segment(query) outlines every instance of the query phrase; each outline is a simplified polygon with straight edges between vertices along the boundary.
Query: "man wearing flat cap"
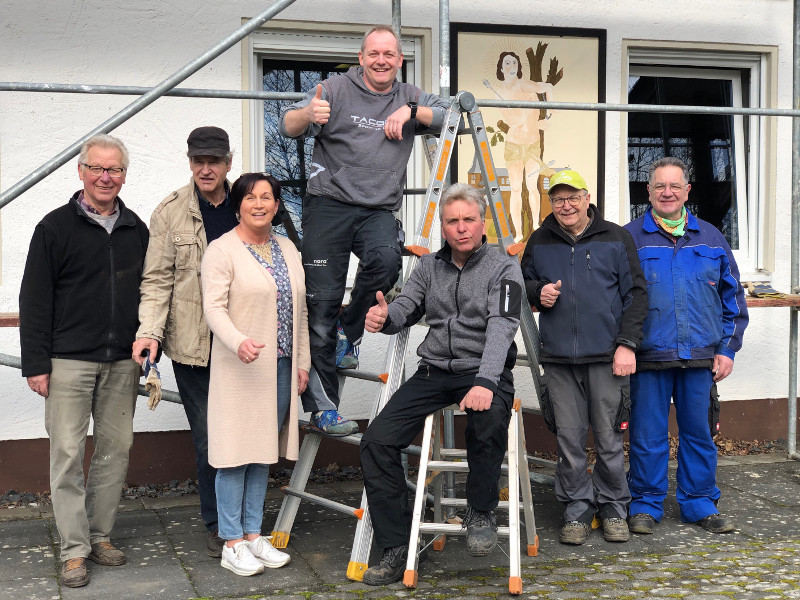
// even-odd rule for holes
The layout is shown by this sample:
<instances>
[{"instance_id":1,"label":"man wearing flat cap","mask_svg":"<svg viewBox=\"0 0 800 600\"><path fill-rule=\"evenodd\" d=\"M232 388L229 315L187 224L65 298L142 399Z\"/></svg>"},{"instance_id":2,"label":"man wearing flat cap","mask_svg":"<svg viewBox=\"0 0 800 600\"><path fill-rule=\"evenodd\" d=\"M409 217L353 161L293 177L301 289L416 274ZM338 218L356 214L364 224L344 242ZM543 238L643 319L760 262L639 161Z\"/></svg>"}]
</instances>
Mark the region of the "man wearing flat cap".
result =
<instances>
[{"instance_id":1,"label":"man wearing flat cap","mask_svg":"<svg viewBox=\"0 0 800 600\"><path fill-rule=\"evenodd\" d=\"M209 243L232 229L238 222L228 199L230 184L225 177L231 168L232 154L227 133L222 128L207 126L194 129L187 139L189 161L192 177L187 185L168 195L152 213L150 227L151 237L145 261L139 310L139 325L132 351L134 360L142 364L147 354L155 361L160 346L172 362L177 385L190 426L196 454L202 518L209 533L207 552L212 557L220 557L223 543L218 535L215 483L216 471L208 462L208 440L207 413L211 335L203 315L200 281L200 267L203 255Z\"/></svg>"},{"instance_id":2,"label":"man wearing flat cap","mask_svg":"<svg viewBox=\"0 0 800 600\"><path fill-rule=\"evenodd\" d=\"M626 427L630 410L630 376L636 369L635 353L642 341L642 326L648 311L646 285L632 236L620 226L604 220L591 201L585 180L576 171L564 170L550 178L549 196L553 211L529 239L522 261L527 297L539 309L542 346L541 360L547 385L541 399L542 413L549 428L556 434L558 453L555 488L557 497L566 508L559 540L564 544L581 545L587 540L594 515L601 519L604 538L611 542L625 542L630 538L626 518L630 496L623 464L623 431ZM597 460L592 474L587 473L586 443L590 424L593 431Z\"/></svg>"}]
</instances>

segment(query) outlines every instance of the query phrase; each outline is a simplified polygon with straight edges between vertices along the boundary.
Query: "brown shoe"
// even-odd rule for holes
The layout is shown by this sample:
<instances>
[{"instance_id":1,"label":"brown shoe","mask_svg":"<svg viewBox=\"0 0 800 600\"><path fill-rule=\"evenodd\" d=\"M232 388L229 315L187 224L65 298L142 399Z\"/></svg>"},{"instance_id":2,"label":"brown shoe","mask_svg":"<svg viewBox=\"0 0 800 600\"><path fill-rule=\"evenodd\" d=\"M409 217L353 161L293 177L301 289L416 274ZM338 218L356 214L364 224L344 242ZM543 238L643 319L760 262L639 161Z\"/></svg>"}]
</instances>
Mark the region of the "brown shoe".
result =
<instances>
[{"instance_id":1,"label":"brown shoe","mask_svg":"<svg viewBox=\"0 0 800 600\"><path fill-rule=\"evenodd\" d=\"M63 562L60 576L62 585L73 588L85 586L90 582L90 576L86 567L86 559L81 557L69 559Z\"/></svg>"},{"instance_id":2,"label":"brown shoe","mask_svg":"<svg viewBox=\"0 0 800 600\"><path fill-rule=\"evenodd\" d=\"M223 546L224 546L225 542L218 534L218 531L210 532L209 537L207 544L207 553L210 557L217 558L221 558Z\"/></svg>"},{"instance_id":3,"label":"brown shoe","mask_svg":"<svg viewBox=\"0 0 800 600\"><path fill-rule=\"evenodd\" d=\"M98 564L106 566L118 566L124 564L126 560L125 554L116 548L108 541L103 541L91 545L91 552L88 558Z\"/></svg>"}]
</instances>

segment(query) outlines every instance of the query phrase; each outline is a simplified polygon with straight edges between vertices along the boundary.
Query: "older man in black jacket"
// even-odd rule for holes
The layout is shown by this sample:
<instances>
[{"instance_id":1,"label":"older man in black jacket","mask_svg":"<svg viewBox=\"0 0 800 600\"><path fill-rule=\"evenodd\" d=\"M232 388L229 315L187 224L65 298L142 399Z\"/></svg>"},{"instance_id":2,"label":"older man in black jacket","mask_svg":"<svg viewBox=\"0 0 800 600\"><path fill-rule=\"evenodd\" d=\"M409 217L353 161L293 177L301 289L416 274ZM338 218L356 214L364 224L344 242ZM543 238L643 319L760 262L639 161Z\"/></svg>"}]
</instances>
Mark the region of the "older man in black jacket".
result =
<instances>
[{"instance_id":1,"label":"older man in black jacket","mask_svg":"<svg viewBox=\"0 0 800 600\"><path fill-rule=\"evenodd\" d=\"M32 391L45 398L45 424L50 440L50 482L54 514L61 541L61 585L78 588L89 583L86 558L104 566L123 565L126 556L109 542L128 466L128 457L133 438L133 419L140 369L129 353L138 325L139 288L148 238L147 226L117 197L126 177L129 159L125 145L115 137L100 134L92 137L83 145L77 171L84 185L65 205L47 214L34 229L20 291L20 327L22 371ZM84 487L83 457L90 416L94 419L93 437L95 449L86 483Z\"/></svg>"},{"instance_id":2,"label":"older man in black jacket","mask_svg":"<svg viewBox=\"0 0 800 600\"><path fill-rule=\"evenodd\" d=\"M622 432L626 428L630 407L629 377L636 368L635 352L642 340L642 325L647 313L646 285L632 237L622 227L604 220L590 201L585 180L576 171L564 170L550 178L549 194L553 211L529 240L523 256L522 265L528 299L541 311L542 359L547 387L542 399L542 411L549 428L556 433L559 457L556 472L556 496L565 506L565 523L560 532L561 543L579 545L586 541L595 513L601 518L605 540L623 543L630 538L626 520L630 495L624 470ZM592 476L587 473L586 446L589 424L593 430L597 460Z\"/></svg>"}]
</instances>

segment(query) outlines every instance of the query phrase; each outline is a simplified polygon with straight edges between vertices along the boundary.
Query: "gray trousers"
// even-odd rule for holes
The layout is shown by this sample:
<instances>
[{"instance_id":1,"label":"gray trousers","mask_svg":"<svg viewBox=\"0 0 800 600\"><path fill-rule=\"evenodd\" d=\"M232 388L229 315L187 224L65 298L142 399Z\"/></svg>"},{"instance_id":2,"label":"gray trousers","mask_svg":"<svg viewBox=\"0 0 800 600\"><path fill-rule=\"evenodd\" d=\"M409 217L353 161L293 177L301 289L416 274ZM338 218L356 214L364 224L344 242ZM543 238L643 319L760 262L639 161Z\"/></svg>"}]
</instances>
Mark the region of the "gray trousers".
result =
<instances>
[{"instance_id":1,"label":"gray trousers","mask_svg":"<svg viewBox=\"0 0 800 600\"><path fill-rule=\"evenodd\" d=\"M594 514L599 513L600 518L625 518L631 498L624 469L623 436L614 429L623 394L629 395L629 377L613 376L611 363L598 363L578 365L547 363L544 368L548 391L553 407L557 431L558 458L555 486L557 499L565 505L564 521L578 521L590 523ZM590 424L593 431L597 460L592 474L587 473L586 443Z\"/></svg>"},{"instance_id":2,"label":"gray trousers","mask_svg":"<svg viewBox=\"0 0 800 600\"><path fill-rule=\"evenodd\" d=\"M113 527L128 466L129 454L133 439L133 420L140 369L132 359L106 363L59 359L53 359L49 387L49 395L45 402L45 424L50 440L50 485L55 521L61 539L60 561L89 556L92 543L108 541ZM86 437L92 416L94 420L93 437L95 448L85 486L83 466Z\"/></svg>"}]
</instances>

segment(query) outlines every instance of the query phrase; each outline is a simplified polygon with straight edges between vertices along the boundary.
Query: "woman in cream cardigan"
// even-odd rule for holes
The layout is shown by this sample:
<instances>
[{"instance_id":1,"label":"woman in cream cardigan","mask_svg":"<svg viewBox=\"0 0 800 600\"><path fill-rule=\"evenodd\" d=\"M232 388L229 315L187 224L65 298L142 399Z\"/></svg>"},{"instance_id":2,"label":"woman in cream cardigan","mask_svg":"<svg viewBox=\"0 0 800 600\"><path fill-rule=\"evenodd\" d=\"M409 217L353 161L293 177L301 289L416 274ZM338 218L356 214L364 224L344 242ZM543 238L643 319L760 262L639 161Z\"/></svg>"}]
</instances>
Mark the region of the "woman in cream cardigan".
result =
<instances>
[{"instance_id":1,"label":"woman in cream cardigan","mask_svg":"<svg viewBox=\"0 0 800 600\"><path fill-rule=\"evenodd\" d=\"M269 540L261 536L261 525L270 464L276 463L281 455L296 461L298 454L298 397L307 385L310 360L304 278L300 256L289 239L272 235L271 222L278 209L280 185L272 176L259 173L244 174L232 185L229 198L240 222L236 227L210 244L204 255L201 271L205 318L213 333L208 414L209 462L217 468L216 485L220 537L226 540L220 564L238 575L252 575L262 572L264 567L277 568L289 562L290 556L272 547Z\"/></svg>"}]
</instances>

